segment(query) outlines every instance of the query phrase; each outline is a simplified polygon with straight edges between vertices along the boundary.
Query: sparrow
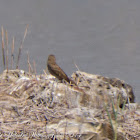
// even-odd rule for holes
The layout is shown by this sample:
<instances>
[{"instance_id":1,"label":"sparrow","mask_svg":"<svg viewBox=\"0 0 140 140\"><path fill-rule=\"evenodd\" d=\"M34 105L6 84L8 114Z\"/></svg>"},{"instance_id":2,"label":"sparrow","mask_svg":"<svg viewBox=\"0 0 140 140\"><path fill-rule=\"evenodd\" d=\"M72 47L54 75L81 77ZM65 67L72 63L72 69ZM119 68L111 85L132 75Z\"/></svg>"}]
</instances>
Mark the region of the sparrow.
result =
<instances>
[{"instance_id":1,"label":"sparrow","mask_svg":"<svg viewBox=\"0 0 140 140\"><path fill-rule=\"evenodd\" d=\"M48 56L47 67L50 74L54 76L58 79L62 81L63 80L64 80L73 85L77 85L73 80L69 78L65 72L60 68L56 62L56 60L55 56L51 54L51 55Z\"/></svg>"}]
</instances>

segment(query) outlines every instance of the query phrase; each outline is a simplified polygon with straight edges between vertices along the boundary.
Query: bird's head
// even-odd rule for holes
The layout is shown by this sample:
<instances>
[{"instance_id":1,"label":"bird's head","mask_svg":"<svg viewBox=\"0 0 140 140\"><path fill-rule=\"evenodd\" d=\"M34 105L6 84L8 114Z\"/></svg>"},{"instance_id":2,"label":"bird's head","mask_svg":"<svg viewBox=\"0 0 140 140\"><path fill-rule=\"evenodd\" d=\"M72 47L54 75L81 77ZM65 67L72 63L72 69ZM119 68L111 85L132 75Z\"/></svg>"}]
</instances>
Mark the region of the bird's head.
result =
<instances>
[{"instance_id":1,"label":"bird's head","mask_svg":"<svg viewBox=\"0 0 140 140\"><path fill-rule=\"evenodd\" d=\"M51 54L51 55L48 56L48 62L55 63L56 61L56 60L55 56Z\"/></svg>"}]
</instances>

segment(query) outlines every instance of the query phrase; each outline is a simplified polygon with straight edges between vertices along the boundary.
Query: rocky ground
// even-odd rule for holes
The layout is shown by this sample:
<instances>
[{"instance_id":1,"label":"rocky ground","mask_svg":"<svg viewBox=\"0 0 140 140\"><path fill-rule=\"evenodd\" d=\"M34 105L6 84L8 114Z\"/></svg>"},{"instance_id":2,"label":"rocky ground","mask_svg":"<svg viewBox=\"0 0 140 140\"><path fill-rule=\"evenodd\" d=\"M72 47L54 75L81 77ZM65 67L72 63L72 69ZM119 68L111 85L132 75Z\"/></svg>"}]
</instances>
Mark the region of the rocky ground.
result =
<instances>
[{"instance_id":1,"label":"rocky ground","mask_svg":"<svg viewBox=\"0 0 140 140\"><path fill-rule=\"evenodd\" d=\"M114 78L102 77L104 76L89 74L84 72L78 71L72 74L72 79L76 82L78 86L71 85L65 82L58 81L55 77L46 74L40 75L36 75L28 73L22 70L5 70L0 76L0 139L4 139L8 138L15 139L44 139L66 140L70 139L75 140L105 140L114 139L123 140L127 139L134 140L140 140L140 105L134 103L135 99L132 87L120 79Z\"/></svg>"}]
</instances>

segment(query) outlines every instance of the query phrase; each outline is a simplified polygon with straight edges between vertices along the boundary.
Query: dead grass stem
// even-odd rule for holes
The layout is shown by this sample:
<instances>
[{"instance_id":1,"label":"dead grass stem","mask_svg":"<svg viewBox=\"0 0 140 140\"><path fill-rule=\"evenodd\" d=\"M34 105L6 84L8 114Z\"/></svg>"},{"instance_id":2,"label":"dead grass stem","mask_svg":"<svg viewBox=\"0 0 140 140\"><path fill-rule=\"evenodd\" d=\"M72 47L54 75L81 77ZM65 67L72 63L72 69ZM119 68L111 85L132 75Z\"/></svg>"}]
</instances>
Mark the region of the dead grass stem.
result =
<instances>
[{"instance_id":1,"label":"dead grass stem","mask_svg":"<svg viewBox=\"0 0 140 140\"><path fill-rule=\"evenodd\" d=\"M6 49L6 63L7 73L8 71L8 33L6 29L5 33L5 37L6 41L5 39Z\"/></svg>"},{"instance_id":2,"label":"dead grass stem","mask_svg":"<svg viewBox=\"0 0 140 140\"><path fill-rule=\"evenodd\" d=\"M1 33L2 41L2 51L3 61L3 65L5 71L5 54L4 41L4 30L2 25L1 29Z\"/></svg>"},{"instance_id":3,"label":"dead grass stem","mask_svg":"<svg viewBox=\"0 0 140 140\"><path fill-rule=\"evenodd\" d=\"M31 73L33 72L32 67L30 62L29 53L27 50L27 58L28 68L28 72Z\"/></svg>"},{"instance_id":4,"label":"dead grass stem","mask_svg":"<svg viewBox=\"0 0 140 140\"><path fill-rule=\"evenodd\" d=\"M16 69L20 68L19 67L19 62L21 55L21 51L23 47L23 44L27 34L27 32L29 25L27 24L24 34L24 36L20 46L18 56L16 65Z\"/></svg>"},{"instance_id":5,"label":"dead grass stem","mask_svg":"<svg viewBox=\"0 0 140 140\"><path fill-rule=\"evenodd\" d=\"M14 52L15 44L15 40L13 36L13 38L11 48L11 69L13 69L14 56Z\"/></svg>"}]
</instances>

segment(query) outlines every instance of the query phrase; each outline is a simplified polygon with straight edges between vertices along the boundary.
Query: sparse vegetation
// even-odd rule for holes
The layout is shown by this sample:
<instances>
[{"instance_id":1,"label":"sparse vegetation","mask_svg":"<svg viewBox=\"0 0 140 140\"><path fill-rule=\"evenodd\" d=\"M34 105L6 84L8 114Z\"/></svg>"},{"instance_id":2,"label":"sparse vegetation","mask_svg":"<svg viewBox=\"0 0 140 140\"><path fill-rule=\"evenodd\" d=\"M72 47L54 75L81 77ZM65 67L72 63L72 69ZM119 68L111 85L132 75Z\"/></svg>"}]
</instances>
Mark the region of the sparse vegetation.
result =
<instances>
[{"instance_id":1,"label":"sparse vegetation","mask_svg":"<svg viewBox=\"0 0 140 140\"><path fill-rule=\"evenodd\" d=\"M71 86L67 83L61 83L52 76L51 75L47 75L45 70L43 75L37 75L36 70L36 64L33 60L33 66L31 66L29 54L27 51L27 60L29 71L27 72L19 69L19 64L24 41L27 33L28 26L27 24L25 31L24 36L19 49L18 56L16 61L14 54L15 45L14 36L11 45L11 51L8 50L9 41L8 40L8 32L3 27L1 28L2 42L3 69L5 70L0 76L0 128L0 139L7 139L5 138L18 139L68 139L98 139L102 140L106 138L113 140L120 140L124 139L135 140L140 140L140 106L135 104L133 109L133 104L126 101L127 97L123 97L121 89L133 99L132 91L130 86L122 81L114 78L107 78L102 76L89 74L81 72L76 64L75 65L79 70L72 75L72 79L77 82L78 86L83 90ZM16 68L12 71L15 62L16 62ZM11 57L7 58L9 53L11 53ZM121 104L123 108L119 108ZM128 102L129 104L127 109Z\"/></svg>"}]
</instances>

